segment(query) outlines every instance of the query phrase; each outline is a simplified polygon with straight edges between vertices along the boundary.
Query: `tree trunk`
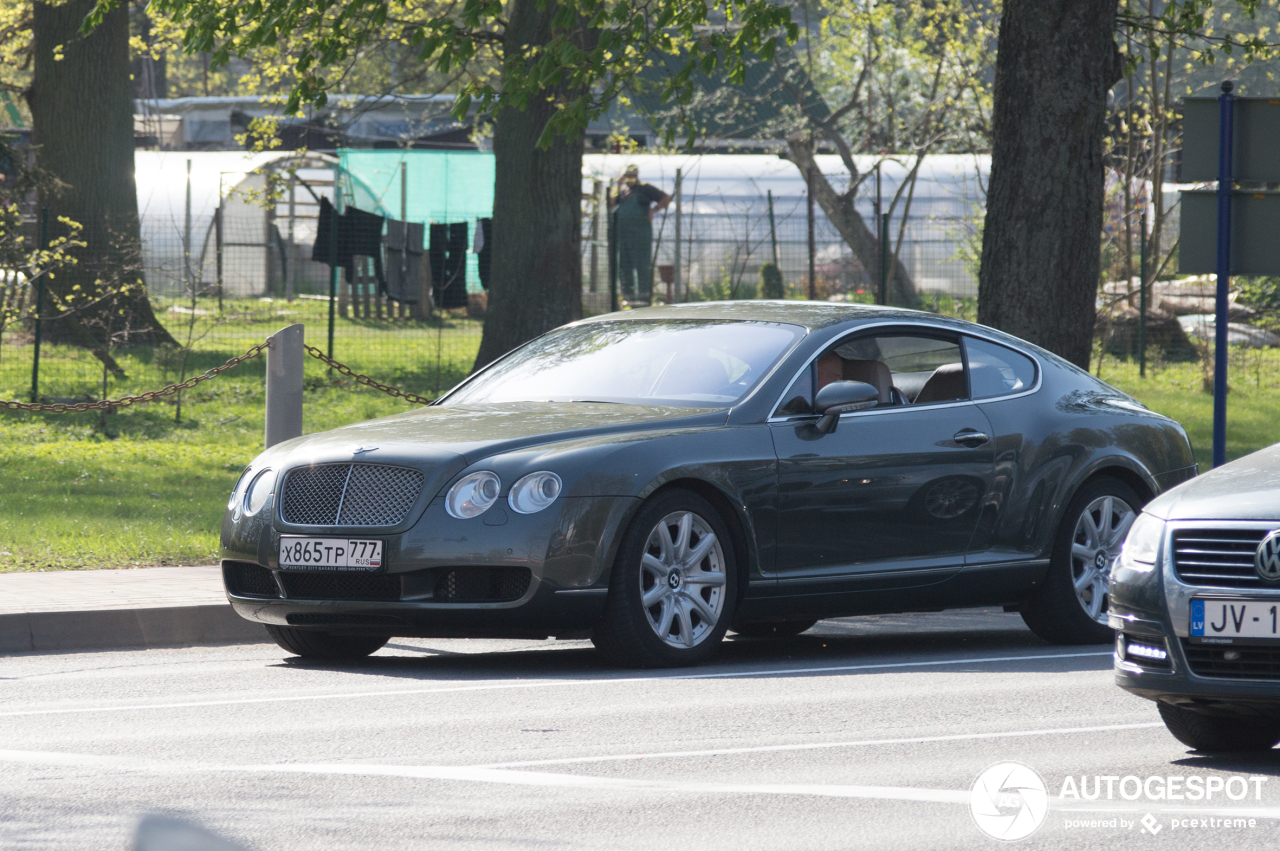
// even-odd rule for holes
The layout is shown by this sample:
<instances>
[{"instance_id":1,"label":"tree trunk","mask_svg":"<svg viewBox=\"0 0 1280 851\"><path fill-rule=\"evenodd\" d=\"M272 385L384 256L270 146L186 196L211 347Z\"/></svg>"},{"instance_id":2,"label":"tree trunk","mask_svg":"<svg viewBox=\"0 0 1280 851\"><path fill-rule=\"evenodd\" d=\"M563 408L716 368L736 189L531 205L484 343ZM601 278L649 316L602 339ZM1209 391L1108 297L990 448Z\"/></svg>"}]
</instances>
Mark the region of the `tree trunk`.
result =
<instances>
[{"instance_id":1,"label":"tree trunk","mask_svg":"<svg viewBox=\"0 0 1280 851\"><path fill-rule=\"evenodd\" d=\"M879 281L880 259L880 241L877 233L868 228L861 215L857 212L852 194L838 194L814 161L807 134L795 133L787 137L791 161L806 175L811 168L814 174L814 199L874 281ZM895 254L892 261L891 287L887 301L896 306L915 307L917 295L910 273Z\"/></svg>"},{"instance_id":2,"label":"tree trunk","mask_svg":"<svg viewBox=\"0 0 1280 851\"><path fill-rule=\"evenodd\" d=\"M48 324L49 340L71 342L100 351L114 342L128 344L174 342L154 316L143 285L139 221L134 174L134 142L128 38L128 10L122 5L107 13L101 25L85 37L78 34L81 23L94 6L94 0L71 0L58 6L35 2L33 12L34 79L28 93L38 165L63 185L59 188L42 191L39 204L49 208L51 239L68 232L57 220L63 216L84 226L80 237L88 246L74 253L78 261L47 282L51 292L82 307L65 319Z\"/></svg>"},{"instance_id":3,"label":"tree trunk","mask_svg":"<svg viewBox=\"0 0 1280 851\"><path fill-rule=\"evenodd\" d=\"M1099 271L1104 190L1103 139L1107 92L1122 75L1123 63L1114 41L1117 0L1006 0L1000 25L993 108L992 160L979 280L979 321L1031 341L1087 369L1091 352Z\"/></svg>"},{"instance_id":4,"label":"tree trunk","mask_svg":"<svg viewBox=\"0 0 1280 851\"><path fill-rule=\"evenodd\" d=\"M553 112L556 90L544 98L531 98L526 109L504 108L497 114L494 133L495 177L492 260L488 307L475 368L479 369L519 345L555 327L581 318L581 217L583 137L557 137L547 150L535 146ZM541 9L535 0L515 0L510 5L510 19L503 48L507 57L522 55L526 45L547 42L558 6L550 1Z\"/></svg>"}]
</instances>

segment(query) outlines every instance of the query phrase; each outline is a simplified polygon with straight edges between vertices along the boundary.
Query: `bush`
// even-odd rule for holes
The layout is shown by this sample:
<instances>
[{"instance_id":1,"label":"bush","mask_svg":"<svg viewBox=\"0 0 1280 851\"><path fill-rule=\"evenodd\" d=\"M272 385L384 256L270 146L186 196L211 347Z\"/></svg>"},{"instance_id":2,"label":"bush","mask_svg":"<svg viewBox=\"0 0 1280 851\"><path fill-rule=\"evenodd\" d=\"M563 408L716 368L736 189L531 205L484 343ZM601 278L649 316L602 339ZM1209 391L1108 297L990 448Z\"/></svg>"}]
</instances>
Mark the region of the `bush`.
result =
<instances>
[{"instance_id":1,"label":"bush","mask_svg":"<svg viewBox=\"0 0 1280 851\"><path fill-rule=\"evenodd\" d=\"M781 271L774 262L764 262L761 267L761 279L758 290L758 298L763 299L779 300L785 298L785 287Z\"/></svg>"}]
</instances>

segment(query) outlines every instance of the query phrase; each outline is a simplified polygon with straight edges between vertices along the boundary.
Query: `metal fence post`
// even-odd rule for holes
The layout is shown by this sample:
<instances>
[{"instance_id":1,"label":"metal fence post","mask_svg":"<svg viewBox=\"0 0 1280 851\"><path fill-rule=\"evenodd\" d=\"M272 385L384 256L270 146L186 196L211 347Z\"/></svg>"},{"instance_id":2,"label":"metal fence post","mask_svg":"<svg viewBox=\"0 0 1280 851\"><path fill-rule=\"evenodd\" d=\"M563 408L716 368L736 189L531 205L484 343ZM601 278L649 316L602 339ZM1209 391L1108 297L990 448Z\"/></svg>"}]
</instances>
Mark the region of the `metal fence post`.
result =
<instances>
[{"instance_id":1,"label":"metal fence post","mask_svg":"<svg viewBox=\"0 0 1280 851\"><path fill-rule=\"evenodd\" d=\"M675 210L674 232L675 236L673 259L674 270L673 277L673 300L677 303L681 301L681 292L682 276L681 272L682 260L681 240L682 236L682 182L683 178L682 169L677 167L676 171L674 192Z\"/></svg>"},{"instance_id":2,"label":"metal fence post","mask_svg":"<svg viewBox=\"0 0 1280 851\"><path fill-rule=\"evenodd\" d=\"M268 448L277 443L302 435L303 413L303 378L305 359L303 324L295 324L280 330L269 338L266 361L265 412L265 444Z\"/></svg>"},{"instance_id":3,"label":"metal fence post","mask_svg":"<svg viewBox=\"0 0 1280 851\"><path fill-rule=\"evenodd\" d=\"M767 199L771 245L771 253L772 261L775 267L779 267L780 272L779 259L773 198L771 188L767 192Z\"/></svg>"},{"instance_id":4,"label":"metal fence post","mask_svg":"<svg viewBox=\"0 0 1280 851\"><path fill-rule=\"evenodd\" d=\"M1222 94L1219 99L1220 126L1219 139L1218 207L1215 330L1215 346L1213 464L1215 468L1225 463L1225 452L1228 356L1228 301L1230 276L1231 202L1233 179L1233 83L1229 79L1221 84Z\"/></svg>"},{"instance_id":5,"label":"metal fence post","mask_svg":"<svg viewBox=\"0 0 1280 851\"><path fill-rule=\"evenodd\" d=\"M338 271L337 266L338 254L339 223L338 218L341 212L341 197L340 166L334 166L334 202L330 228L330 256L329 260L330 274L328 325L328 338L327 355L332 360L334 356L335 319L338 284Z\"/></svg>"},{"instance_id":6,"label":"metal fence post","mask_svg":"<svg viewBox=\"0 0 1280 851\"><path fill-rule=\"evenodd\" d=\"M888 284L890 264L890 213L886 212L880 215L880 254L879 304L888 305Z\"/></svg>"},{"instance_id":7,"label":"metal fence post","mask_svg":"<svg viewBox=\"0 0 1280 851\"><path fill-rule=\"evenodd\" d=\"M1140 312L1138 328L1138 338L1140 377L1145 378L1146 356L1146 334L1148 301L1147 282L1147 215L1144 207L1141 217L1139 246L1140 250L1140 261L1139 265L1140 279Z\"/></svg>"},{"instance_id":8,"label":"metal fence post","mask_svg":"<svg viewBox=\"0 0 1280 851\"><path fill-rule=\"evenodd\" d=\"M816 249L815 216L813 190L815 182L812 165L806 172L807 192L806 190L807 210L808 264L808 300L816 300Z\"/></svg>"},{"instance_id":9,"label":"metal fence post","mask_svg":"<svg viewBox=\"0 0 1280 851\"><path fill-rule=\"evenodd\" d=\"M39 393L39 366L42 337L42 316L44 308L45 270L41 271L36 283L36 297L34 329L31 398L33 403L38 401ZM39 247L41 251L48 250L48 207L41 208L39 232Z\"/></svg>"}]
</instances>

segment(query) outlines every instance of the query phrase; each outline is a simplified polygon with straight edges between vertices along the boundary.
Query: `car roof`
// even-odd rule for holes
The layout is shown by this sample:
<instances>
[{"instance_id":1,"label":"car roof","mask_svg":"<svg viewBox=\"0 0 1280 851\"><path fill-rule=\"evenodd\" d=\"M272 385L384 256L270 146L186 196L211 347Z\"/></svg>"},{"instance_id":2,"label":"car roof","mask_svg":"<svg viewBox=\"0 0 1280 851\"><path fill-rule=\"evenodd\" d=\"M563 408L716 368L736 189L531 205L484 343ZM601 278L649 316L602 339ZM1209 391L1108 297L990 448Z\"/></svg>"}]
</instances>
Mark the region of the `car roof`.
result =
<instances>
[{"instance_id":1,"label":"car roof","mask_svg":"<svg viewBox=\"0 0 1280 851\"><path fill-rule=\"evenodd\" d=\"M803 326L812 331L856 320L917 322L924 320L959 330L974 324L927 312L872 304L790 300L745 300L741 301L694 302L636 309L593 317L585 322L652 319L732 320L783 323Z\"/></svg>"}]
</instances>

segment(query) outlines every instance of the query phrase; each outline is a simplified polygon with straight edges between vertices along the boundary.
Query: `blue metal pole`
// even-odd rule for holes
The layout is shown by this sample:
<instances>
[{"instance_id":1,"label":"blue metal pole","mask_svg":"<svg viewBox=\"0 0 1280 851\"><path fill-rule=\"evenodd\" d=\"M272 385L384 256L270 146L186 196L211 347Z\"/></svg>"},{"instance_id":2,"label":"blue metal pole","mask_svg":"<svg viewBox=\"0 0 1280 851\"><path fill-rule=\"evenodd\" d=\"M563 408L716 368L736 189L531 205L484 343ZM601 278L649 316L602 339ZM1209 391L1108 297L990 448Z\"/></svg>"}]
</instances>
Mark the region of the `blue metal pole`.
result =
<instances>
[{"instance_id":1,"label":"blue metal pole","mask_svg":"<svg viewBox=\"0 0 1280 851\"><path fill-rule=\"evenodd\" d=\"M1222 94L1219 99L1220 125L1219 151L1217 251L1215 322L1215 344L1213 466L1218 467L1225 463L1225 450L1228 374L1228 295L1230 278L1231 240L1231 200L1233 184L1233 83L1229 79L1221 84Z\"/></svg>"}]
</instances>

